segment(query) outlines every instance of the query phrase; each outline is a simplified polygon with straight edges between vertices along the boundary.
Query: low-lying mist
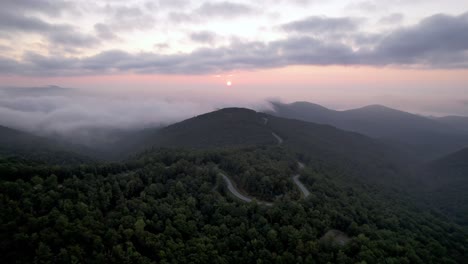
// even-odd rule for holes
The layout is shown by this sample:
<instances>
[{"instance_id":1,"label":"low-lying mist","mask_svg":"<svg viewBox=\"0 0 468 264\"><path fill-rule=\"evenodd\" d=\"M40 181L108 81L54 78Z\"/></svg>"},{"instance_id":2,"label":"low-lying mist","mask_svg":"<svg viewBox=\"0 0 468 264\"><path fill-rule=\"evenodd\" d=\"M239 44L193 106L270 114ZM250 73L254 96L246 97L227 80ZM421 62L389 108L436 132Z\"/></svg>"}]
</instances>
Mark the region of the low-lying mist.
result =
<instances>
[{"instance_id":1,"label":"low-lying mist","mask_svg":"<svg viewBox=\"0 0 468 264\"><path fill-rule=\"evenodd\" d=\"M266 101L248 102L232 99L209 97L192 97L188 99L181 95L164 95L149 91L142 93L125 93L117 91L113 92L100 93L82 89L66 88L55 86L39 87L4 88L0 89L0 125L24 131L43 136L57 136L83 143L91 143L95 137L107 137L106 131L121 131L138 130L146 128L155 128L171 124L197 115L215 110L219 108L234 106L246 107L260 110L268 108Z\"/></svg>"}]
</instances>

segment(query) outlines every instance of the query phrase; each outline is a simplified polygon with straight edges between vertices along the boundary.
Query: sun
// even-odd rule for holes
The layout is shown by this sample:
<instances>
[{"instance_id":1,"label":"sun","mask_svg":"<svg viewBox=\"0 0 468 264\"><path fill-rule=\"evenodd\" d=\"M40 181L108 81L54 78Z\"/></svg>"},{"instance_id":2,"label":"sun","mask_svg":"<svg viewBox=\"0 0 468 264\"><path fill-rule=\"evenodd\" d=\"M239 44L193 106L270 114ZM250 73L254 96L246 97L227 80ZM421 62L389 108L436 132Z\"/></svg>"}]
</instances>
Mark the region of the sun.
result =
<instances>
[{"instance_id":1,"label":"sun","mask_svg":"<svg viewBox=\"0 0 468 264\"><path fill-rule=\"evenodd\" d=\"M226 83L227 86L232 86L232 83L229 79Z\"/></svg>"}]
</instances>

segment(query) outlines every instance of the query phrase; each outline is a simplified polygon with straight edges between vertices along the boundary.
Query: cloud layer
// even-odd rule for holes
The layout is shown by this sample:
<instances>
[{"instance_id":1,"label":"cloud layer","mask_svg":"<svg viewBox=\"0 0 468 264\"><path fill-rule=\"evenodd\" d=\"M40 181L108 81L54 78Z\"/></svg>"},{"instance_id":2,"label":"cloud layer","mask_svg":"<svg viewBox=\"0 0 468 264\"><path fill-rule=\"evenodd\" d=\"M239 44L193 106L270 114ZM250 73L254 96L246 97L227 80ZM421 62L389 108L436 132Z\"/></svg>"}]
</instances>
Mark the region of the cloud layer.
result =
<instances>
[{"instance_id":1,"label":"cloud layer","mask_svg":"<svg viewBox=\"0 0 468 264\"><path fill-rule=\"evenodd\" d=\"M330 33L334 33L338 32L342 33L357 30L359 20L355 19L346 17L335 18L323 17L312 16L314 17L309 17L302 20L292 22L284 24L282 27L284 30L289 31L305 33L313 33L317 34Z\"/></svg>"},{"instance_id":2,"label":"cloud layer","mask_svg":"<svg viewBox=\"0 0 468 264\"><path fill-rule=\"evenodd\" d=\"M128 73L183 74L209 74L237 70L262 69L296 65L355 65L430 68L468 68L468 13L457 15L438 14L432 15L412 24L400 25L406 16L398 12L378 18L376 24L388 26L383 29L369 31L367 17L311 15L282 23L270 19L267 26L259 25L256 32L266 32L276 37L241 37L206 29L210 24L221 28L230 27L224 31L237 33L249 30L249 24L237 27L246 21L262 21L268 16L269 8L277 3L287 8L298 5L286 6L283 1L265 1L255 5L240 1L207 1L196 4L186 1L178 1L172 4L167 1L146 2L137 0L125 4L111 1L95 6L86 1L76 4L67 1L31 0L5 0L0 11L0 47L11 48L0 55L0 75L45 76L75 76ZM166 25L164 34L172 36L176 41L157 41L149 44L150 49L129 50L123 43L135 34L157 28L161 25ZM86 12L104 17L85 29L63 17L72 14L86 21ZM16 35L22 40L31 38L41 48L33 48L27 45L19 45L21 50L12 44ZM365 1L356 6L373 6L373 12L379 11L380 1ZM140 35L132 40L135 45L146 41L145 36ZM300 7L314 5L314 1L296 1Z\"/></svg>"},{"instance_id":3,"label":"cloud layer","mask_svg":"<svg viewBox=\"0 0 468 264\"><path fill-rule=\"evenodd\" d=\"M231 105L253 107L245 102L231 102L224 100L202 99L188 99L174 96L166 97L156 93L145 94L141 96L115 93L100 94L78 89L64 88L53 86L48 87L12 88L0 88L0 125L44 135L57 134L66 136L94 129L111 129L128 130L165 125L180 121L193 116ZM265 107L266 103L255 103L257 109Z\"/></svg>"}]
</instances>

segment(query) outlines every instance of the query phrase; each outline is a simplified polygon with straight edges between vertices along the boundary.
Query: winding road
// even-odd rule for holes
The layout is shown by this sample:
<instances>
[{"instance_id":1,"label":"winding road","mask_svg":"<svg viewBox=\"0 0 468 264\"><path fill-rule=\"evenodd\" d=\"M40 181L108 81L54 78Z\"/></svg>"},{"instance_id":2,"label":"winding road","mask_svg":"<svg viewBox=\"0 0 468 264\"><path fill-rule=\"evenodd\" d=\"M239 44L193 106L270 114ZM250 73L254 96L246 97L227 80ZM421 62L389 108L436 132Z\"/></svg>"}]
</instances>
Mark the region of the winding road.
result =
<instances>
[{"instance_id":1,"label":"winding road","mask_svg":"<svg viewBox=\"0 0 468 264\"><path fill-rule=\"evenodd\" d=\"M273 132L272 131L273 138L274 136L277 141L278 141L278 145L281 145L283 143L283 139Z\"/></svg>"},{"instance_id":2,"label":"winding road","mask_svg":"<svg viewBox=\"0 0 468 264\"><path fill-rule=\"evenodd\" d=\"M298 187L302 193L304 198L308 197L310 194L310 193L306 187L301 183L299 179L300 175L298 174L297 174L292 177L294 182ZM276 139L278 141L278 145L280 145L283 143L283 139L275 133L273 131L272 134ZM305 166L304 164L298 161L298 163L299 169L303 169ZM268 120L266 117L265 120L265 124L266 124Z\"/></svg>"},{"instance_id":3,"label":"winding road","mask_svg":"<svg viewBox=\"0 0 468 264\"><path fill-rule=\"evenodd\" d=\"M294 183L298 186L302 193L304 197L305 198L309 196L310 194L309 190L301 183L299 179L300 175L298 174L296 175L294 175L293 178ZM305 167L303 163L299 162L298 161L299 169L303 169Z\"/></svg>"},{"instance_id":4,"label":"winding road","mask_svg":"<svg viewBox=\"0 0 468 264\"><path fill-rule=\"evenodd\" d=\"M228 190L235 196L241 200L247 202L251 202L253 199L242 194L234 187L234 185L227 175L223 173L220 173L223 178L227 183ZM257 200L257 203L263 205L270 206L274 205L272 203L263 201Z\"/></svg>"},{"instance_id":5,"label":"winding road","mask_svg":"<svg viewBox=\"0 0 468 264\"><path fill-rule=\"evenodd\" d=\"M235 196L241 200L245 202L251 202L253 199L242 194L237 190L232 182L227 175L221 172L220 173L220 174L227 183L228 190ZM299 179L300 175L296 174L297 175L292 176L293 181L298 187L302 193L304 198L309 197L310 193L306 187L301 183ZM284 140L278 135L276 133L272 132L272 136L278 141L278 145L282 144ZM272 206L273 204L269 202L268 202L257 200L257 203L260 204L268 206ZM299 169L303 169L305 166L304 164L298 161L298 163ZM268 121L268 118L263 117L264 125L267 125Z\"/></svg>"}]
</instances>

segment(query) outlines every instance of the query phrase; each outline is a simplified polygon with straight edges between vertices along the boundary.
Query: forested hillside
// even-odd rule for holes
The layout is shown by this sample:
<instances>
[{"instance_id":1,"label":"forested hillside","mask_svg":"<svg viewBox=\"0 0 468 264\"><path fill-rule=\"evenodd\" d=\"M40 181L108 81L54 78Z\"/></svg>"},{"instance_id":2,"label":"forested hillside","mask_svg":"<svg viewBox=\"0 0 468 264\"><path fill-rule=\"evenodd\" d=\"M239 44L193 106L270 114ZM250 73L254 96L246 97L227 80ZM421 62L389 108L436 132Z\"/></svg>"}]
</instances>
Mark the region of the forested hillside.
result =
<instances>
[{"instance_id":1,"label":"forested hillside","mask_svg":"<svg viewBox=\"0 0 468 264\"><path fill-rule=\"evenodd\" d=\"M77 163L91 161L92 159L83 154L78 154L78 152L87 153L88 149L84 147L81 147L69 144L62 144L56 141L42 137L36 136L28 133L5 127L0 126L0 157L17 156L33 160L41 161L58 164Z\"/></svg>"},{"instance_id":2,"label":"forested hillside","mask_svg":"<svg viewBox=\"0 0 468 264\"><path fill-rule=\"evenodd\" d=\"M264 263L357 263L462 263L466 256L466 232L440 217L419 210L398 200L390 200L377 189L364 185L347 184L329 171L309 170L302 176L313 195L305 200L287 195L276 199L272 207L240 202L230 196L216 171L216 164L222 164L226 156L237 156L250 155L250 160L275 162L268 150L254 154L249 148L217 151L156 150L144 153L136 161L125 164L90 165L77 167L49 168L45 165L37 171L26 162L10 160L2 163L9 168L16 167L0 182L1 222L1 238L0 247L3 261L21 263L41 262L134 263L256 263L260 260ZM322 237L330 230L338 230L346 236L345 243Z\"/></svg>"},{"instance_id":3,"label":"forested hillside","mask_svg":"<svg viewBox=\"0 0 468 264\"><path fill-rule=\"evenodd\" d=\"M271 136L271 132L265 127L264 122L261 115L252 110L243 108L227 108L198 116L172 125L158 131L150 140L153 146L178 147L201 148L232 146L241 146L275 144L276 140Z\"/></svg>"},{"instance_id":4,"label":"forested hillside","mask_svg":"<svg viewBox=\"0 0 468 264\"><path fill-rule=\"evenodd\" d=\"M269 113L281 117L295 119L322 124L327 124L344 130L357 132L371 137L383 139L388 141L392 144L398 144L403 149L420 159L426 161L441 157L464 147L468 146L468 131L465 129L466 125L466 118L457 117L437 118L430 118L390 108L380 105L372 105L359 108L341 111L332 110L319 105L307 102L297 102L289 104L285 104L272 102L273 110Z\"/></svg>"},{"instance_id":5,"label":"forested hillside","mask_svg":"<svg viewBox=\"0 0 468 264\"><path fill-rule=\"evenodd\" d=\"M437 204L425 198L427 189L415 188L425 181L407 167L409 159L384 142L329 126L275 117L247 109L229 108L199 116L156 131L148 131L137 141L147 149L120 162L55 162L55 152L40 152L41 159L29 159L27 155L12 155L0 158L0 249L5 263L103 263L395 263L463 263L467 257L467 228L455 224L452 219L460 220L459 216L442 207L444 199L454 200L449 196L440 196ZM245 202L228 189L227 183L220 173L228 176L239 192L261 202ZM305 198L292 178L296 174L310 194ZM453 164L453 156L433 164ZM298 162L305 163L305 168L299 169Z\"/></svg>"},{"instance_id":6,"label":"forested hillside","mask_svg":"<svg viewBox=\"0 0 468 264\"><path fill-rule=\"evenodd\" d=\"M268 146L277 145L278 141L273 134L278 135L283 141L281 146L300 155L302 160L307 161L311 159L321 161L342 169L347 169L348 173L355 175L368 176L368 180L375 182L380 181L396 183L404 178L411 180L405 174L405 165L411 157L402 157L401 153L384 142L356 133L337 129L328 125L322 125L296 120L275 117L248 109L236 108L227 108L195 117L167 127L154 134L152 138L148 138L153 147L164 147L205 148L239 146Z\"/></svg>"},{"instance_id":7,"label":"forested hillside","mask_svg":"<svg viewBox=\"0 0 468 264\"><path fill-rule=\"evenodd\" d=\"M412 159L384 142L364 136L360 134L341 130L328 125L322 125L290 119L278 118L269 116L268 127L284 139L284 145L298 154L303 161L310 162L314 162L319 161L336 170L340 170L345 173L350 177L357 177L375 183L379 182L385 185L394 185L399 187L416 184L415 179L411 176L410 172L407 168L408 164Z\"/></svg>"},{"instance_id":8,"label":"forested hillside","mask_svg":"<svg viewBox=\"0 0 468 264\"><path fill-rule=\"evenodd\" d=\"M463 149L463 150L453 153L442 158L431 162L424 167L420 173L421 177L424 177L426 182L425 195L428 201L441 209L444 214L449 215L462 225L468 226L468 196L466 191L468 190L468 148Z\"/></svg>"}]
</instances>

